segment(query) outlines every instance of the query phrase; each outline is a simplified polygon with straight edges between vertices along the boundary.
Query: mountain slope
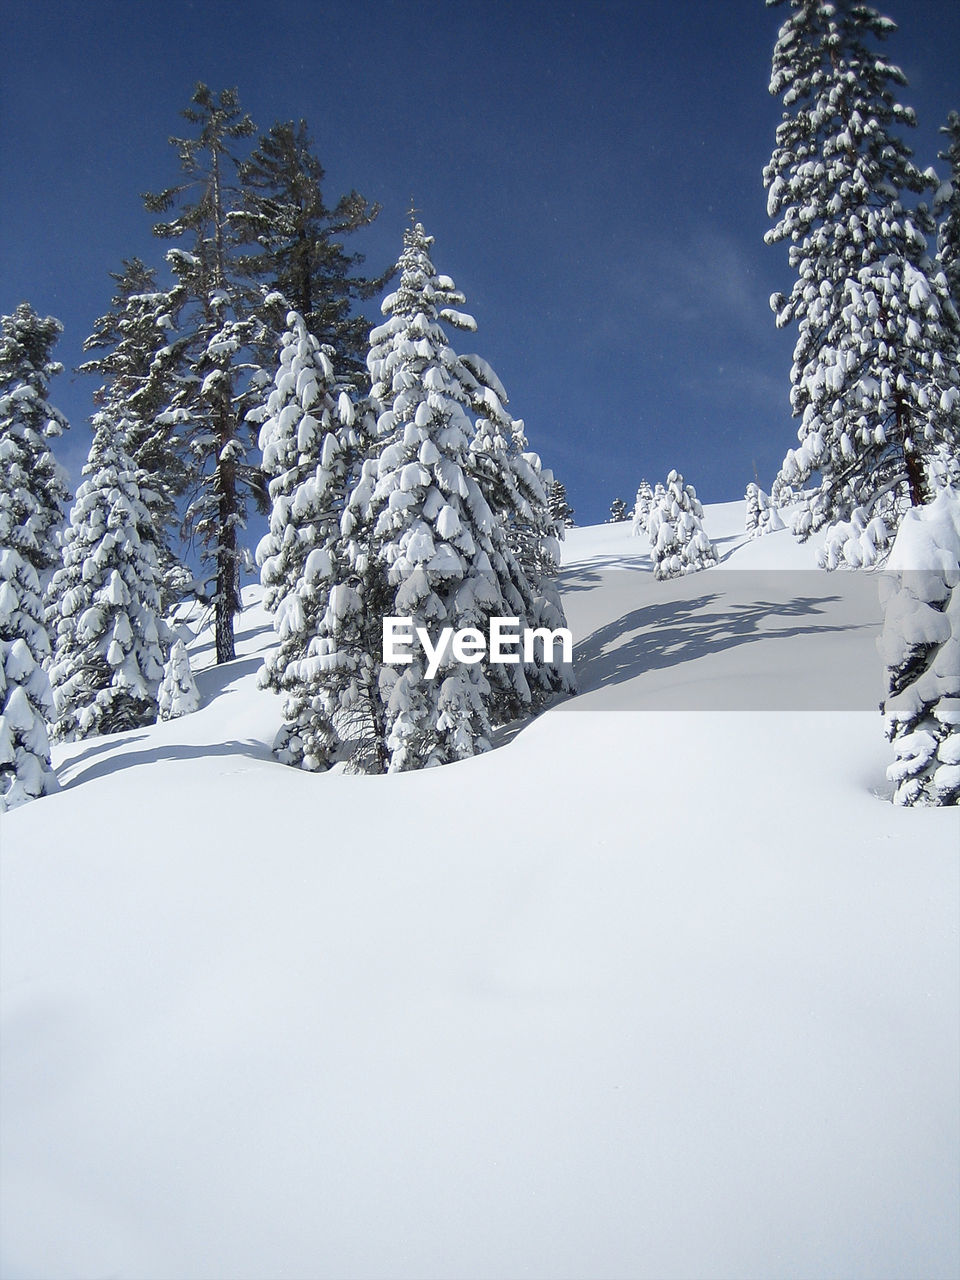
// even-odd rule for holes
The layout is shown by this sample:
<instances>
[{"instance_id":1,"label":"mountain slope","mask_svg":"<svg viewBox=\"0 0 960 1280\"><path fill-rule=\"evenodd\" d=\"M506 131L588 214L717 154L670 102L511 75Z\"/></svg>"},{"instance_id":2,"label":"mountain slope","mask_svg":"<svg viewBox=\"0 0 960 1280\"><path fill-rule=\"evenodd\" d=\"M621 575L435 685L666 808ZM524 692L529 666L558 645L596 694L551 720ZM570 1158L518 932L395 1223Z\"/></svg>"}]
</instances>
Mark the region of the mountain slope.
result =
<instances>
[{"instance_id":1,"label":"mountain slope","mask_svg":"<svg viewBox=\"0 0 960 1280\"><path fill-rule=\"evenodd\" d=\"M236 663L198 674L204 706L184 720L60 749L56 760L64 791L2 818L3 1277L117 1277L123 1280L456 1277L949 1277L957 1273L958 812L894 809L883 772L891 754L881 735L875 584L864 575L814 575L809 552L781 533L742 546L742 503L706 509L722 565L672 584L654 583L645 546L625 525L570 532L563 589L583 688L485 756L430 772L378 778L300 774L271 760L278 701L255 688L255 669L272 633L249 587ZM190 648L201 666L210 640L201 633Z\"/></svg>"}]
</instances>

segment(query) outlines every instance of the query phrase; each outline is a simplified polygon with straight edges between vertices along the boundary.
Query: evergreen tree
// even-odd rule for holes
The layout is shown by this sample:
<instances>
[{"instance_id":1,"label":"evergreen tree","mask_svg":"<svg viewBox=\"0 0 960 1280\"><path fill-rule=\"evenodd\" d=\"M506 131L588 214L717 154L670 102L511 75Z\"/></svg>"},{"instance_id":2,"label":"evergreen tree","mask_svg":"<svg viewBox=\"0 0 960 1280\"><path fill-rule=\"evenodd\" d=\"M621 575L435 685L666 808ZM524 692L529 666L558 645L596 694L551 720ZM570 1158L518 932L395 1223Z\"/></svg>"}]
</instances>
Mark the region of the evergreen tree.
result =
<instances>
[{"instance_id":1,"label":"evergreen tree","mask_svg":"<svg viewBox=\"0 0 960 1280\"><path fill-rule=\"evenodd\" d=\"M200 696L192 673L189 655L183 641L178 639L172 646L169 657L164 669L158 692L158 721L166 721L193 713L200 706Z\"/></svg>"},{"instance_id":2,"label":"evergreen tree","mask_svg":"<svg viewBox=\"0 0 960 1280\"><path fill-rule=\"evenodd\" d=\"M635 537L646 533L649 516L653 503L653 492L646 479L642 479L636 495L632 518L632 532Z\"/></svg>"},{"instance_id":3,"label":"evergreen tree","mask_svg":"<svg viewBox=\"0 0 960 1280\"><path fill-rule=\"evenodd\" d=\"M574 527L574 509L568 505L565 485L555 479L549 487L547 496L550 514L556 522L566 528Z\"/></svg>"},{"instance_id":4,"label":"evergreen tree","mask_svg":"<svg viewBox=\"0 0 960 1280\"><path fill-rule=\"evenodd\" d=\"M951 111L946 125L940 130L948 137L948 146L938 155L950 165L949 176L938 192L935 202L935 210L939 216L938 237L938 262L945 274L955 310L960 311L960 114Z\"/></svg>"},{"instance_id":5,"label":"evergreen tree","mask_svg":"<svg viewBox=\"0 0 960 1280\"><path fill-rule=\"evenodd\" d=\"M491 562L509 616L516 617L522 626L553 629L566 626L556 581L559 568L562 527L550 512L539 456L525 449L524 421L512 418L506 407L508 399L502 384L487 362L474 354L459 356L460 382L470 398L470 410L477 415L469 455L471 473L496 520L490 534L494 553ZM545 659L538 649L532 662L509 666L495 666L487 673L493 690L489 710L494 724L513 720L558 690L574 692L572 671Z\"/></svg>"},{"instance_id":6,"label":"evergreen tree","mask_svg":"<svg viewBox=\"0 0 960 1280\"><path fill-rule=\"evenodd\" d=\"M176 503L189 486L183 443L176 425L161 415L170 392L167 366L170 358L168 336L178 304L178 294L158 290L154 271L137 258L124 260L122 273L110 273L116 287L110 310L96 321L93 331L84 344L84 351L95 353L79 367L77 372L95 374L104 379L94 398L102 412L93 418L94 431L107 422L123 433L116 443L128 454L137 470L146 473L139 486L141 499L154 522L161 606L164 611L187 593L192 576L181 561L178 548L180 520Z\"/></svg>"},{"instance_id":7,"label":"evergreen tree","mask_svg":"<svg viewBox=\"0 0 960 1280\"><path fill-rule=\"evenodd\" d=\"M925 238L934 224L925 203L908 212L902 201L905 193L925 194L932 188L932 171L920 174L897 130L915 122L912 111L897 102L893 90L906 82L899 69L871 50L870 41L886 37L896 28L870 7L847 0L768 0L769 5L790 5L775 48L770 89L786 106L772 159L764 172L770 217L776 220L767 242L790 241L789 259L798 276L790 297L772 297L778 324L799 323L790 395L801 447L788 452L781 470L782 483L793 487L819 471L822 483L800 515L796 531L802 538L827 523L846 526L826 560L865 563L889 541L905 506L926 500L924 461L942 441L955 442L958 429L958 379L952 335L955 315L943 281L932 270Z\"/></svg>"},{"instance_id":8,"label":"evergreen tree","mask_svg":"<svg viewBox=\"0 0 960 1280\"><path fill-rule=\"evenodd\" d=\"M894 802L903 805L960 805L960 494L948 488L941 491L931 503L908 514L901 526L888 563L891 572L880 581L885 620L879 646L886 665L887 697L882 705L888 737L893 744L897 759L886 772L895 785Z\"/></svg>"},{"instance_id":9,"label":"evergreen tree","mask_svg":"<svg viewBox=\"0 0 960 1280\"><path fill-rule=\"evenodd\" d=\"M611 503L609 523L618 523L626 521L629 517L627 505L623 499L618 497Z\"/></svg>"},{"instance_id":10,"label":"evergreen tree","mask_svg":"<svg viewBox=\"0 0 960 1280\"><path fill-rule=\"evenodd\" d=\"M746 532L754 538L784 528L783 521L772 497L763 492L755 482L747 485L746 496Z\"/></svg>"},{"instance_id":11,"label":"evergreen tree","mask_svg":"<svg viewBox=\"0 0 960 1280\"><path fill-rule=\"evenodd\" d=\"M274 386L267 403L259 440L272 503L270 530L257 549L266 607L274 612L279 644L268 656L260 675L261 686L285 693L284 724L275 748L282 761L321 768L337 745L332 725L325 725L320 737L308 724L315 698L323 696L312 691L312 662L303 666L310 643L319 636L339 570L340 518L344 508L348 483L355 478L360 438L356 429L354 404L344 390L337 397L329 348L322 348L298 313L290 312Z\"/></svg>"},{"instance_id":12,"label":"evergreen tree","mask_svg":"<svg viewBox=\"0 0 960 1280\"><path fill-rule=\"evenodd\" d=\"M25 302L12 315L0 317L0 812L56 789L46 725L53 709L49 681L43 666L51 650L44 622L42 588L58 557L55 533L62 518L61 504L68 496L64 473L52 455L50 444L67 426L66 418L47 402L49 378L62 369L50 356L62 327L52 316L42 319Z\"/></svg>"},{"instance_id":13,"label":"evergreen tree","mask_svg":"<svg viewBox=\"0 0 960 1280\"><path fill-rule=\"evenodd\" d=\"M114 426L107 415L101 414L67 529L63 537L62 567L55 572L49 588L48 621L56 636L50 674L56 712L53 736L67 740L126 730L152 723L157 716L157 689L163 670L163 646L167 630L161 621L154 516L141 497L141 485L147 480L120 443L132 428L123 420Z\"/></svg>"},{"instance_id":14,"label":"evergreen tree","mask_svg":"<svg viewBox=\"0 0 960 1280\"><path fill-rule=\"evenodd\" d=\"M156 213L175 211L173 219L156 224L154 231L161 238L188 238L191 249L171 249L167 256L177 282L170 294L175 340L169 344L163 364L163 382L168 394L167 407L155 420L162 426L175 426L185 440L195 479L184 523L191 537L197 537L213 573L217 663L227 662L235 656L233 620L241 608L239 577L242 554L238 534L244 525L249 495L265 503L262 473L247 457L252 442L248 410L257 407L269 378L262 366L278 322L264 313L281 302L279 296L265 298L251 287L243 272L231 234L230 214L242 208L243 194L234 179L239 159L235 146L254 132L253 121L241 112L236 92L226 89L215 95L201 82L183 114L196 128L197 137L170 139L177 148L184 177L181 184L143 198L149 211Z\"/></svg>"},{"instance_id":15,"label":"evergreen tree","mask_svg":"<svg viewBox=\"0 0 960 1280\"><path fill-rule=\"evenodd\" d=\"M373 222L381 210L355 191L340 197L333 209L327 208L321 191L325 173L313 150L305 121L276 123L239 170L244 192L242 207L229 213L230 224L247 251L241 262L249 277L282 294L320 344L333 347L344 370L360 381L365 378L367 320L351 314L353 303L379 293L389 275L371 280L355 273L363 262L363 254L344 252L343 239Z\"/></svg>"},{"instance_id":16,"label":"evergreen tree","mask_svg":"<svg viewBox=\"0 0 960 1280\"><path fill-rule=\"evenodd\" d=\"M716 552L702 527L703 509L692 486L684 484L682 475L672 469L667 478L667 483L651 510L648 522L648 533L653 551L655 576L659 581L703 569L718 562Z\"/></svg>"},{"instance_id":17,"label":"evergreen tree","mask_svg":"<svg viewBox=\"0 0 960 1280\"><path fill-rule=\"evenodd\" d=\"M61 412L48 403L49 378L62 371L62 365L51 358L52 349L63 329L54 317L40 318L27 303L21 303L12 315L0 317L0 431L6 456L0 462L9 473L8 483L15 509L10 528L16 550L33 566L43 587L60 558L56 535L63 518L63 504L69 497L66 474L54 458L51 444L69 425Z\"/></svg>"}]
</instances>

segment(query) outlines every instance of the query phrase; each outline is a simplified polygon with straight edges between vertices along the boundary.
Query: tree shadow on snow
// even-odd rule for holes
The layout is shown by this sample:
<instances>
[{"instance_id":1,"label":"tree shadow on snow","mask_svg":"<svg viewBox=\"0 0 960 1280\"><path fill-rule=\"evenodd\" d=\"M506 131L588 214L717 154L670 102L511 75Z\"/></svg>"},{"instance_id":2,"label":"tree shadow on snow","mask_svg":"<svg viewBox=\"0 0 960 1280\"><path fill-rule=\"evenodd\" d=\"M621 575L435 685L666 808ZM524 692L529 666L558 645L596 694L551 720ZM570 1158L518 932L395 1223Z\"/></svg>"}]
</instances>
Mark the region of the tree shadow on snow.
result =
<instances>
[{"instance_id":1,"label":"tree shadow on snow","mask_svg":"<svg viewBox=\"0 0 960 1280\"><path fill-rule=\"evenodd\" d=\"M587 564L561 569L556 582L562 599L565 594L595 589L611 572L648 575L652 573L652 562L648 559L639 559L634 562L624 562L622 558L612 557L594 559Z\"/></svg>"},{"instance_id":2,"label":"tree shadow on snow","mask_svg":"<svg viewBox=\"0 0 960 1280\"><path fill-rule=\"evenodd\" d=\"M850 632L874 627L874 622L818 622L811 620L826 613L826 606L841 600L840 596L802 597L780 602L757 601L749 604L725 603L725 607L708 612L724 598L714 593L698 597L643 606L594 631L576 646L575 668L580 694L625 682L651 670L662 670L746 644L812 634ZM792 626L770 626L770 618L811 619Z\"/></svg>"},{"instance_id":3,"label":"tree shadow on snow","mask_svg":"<svg viewBox=\"0 0 960 1280\"><path fill-rule=\"evenodd\" d=\"M276 762L270 747L261 742L232 740L223 743L185 744L163 744L145 750L124 752L116 756L96 762L61 784L63 790L68 790L102 777L128 769L174 760L192 760L216 757L238 756L259 761Z\"/></svg>"}]
</instances>

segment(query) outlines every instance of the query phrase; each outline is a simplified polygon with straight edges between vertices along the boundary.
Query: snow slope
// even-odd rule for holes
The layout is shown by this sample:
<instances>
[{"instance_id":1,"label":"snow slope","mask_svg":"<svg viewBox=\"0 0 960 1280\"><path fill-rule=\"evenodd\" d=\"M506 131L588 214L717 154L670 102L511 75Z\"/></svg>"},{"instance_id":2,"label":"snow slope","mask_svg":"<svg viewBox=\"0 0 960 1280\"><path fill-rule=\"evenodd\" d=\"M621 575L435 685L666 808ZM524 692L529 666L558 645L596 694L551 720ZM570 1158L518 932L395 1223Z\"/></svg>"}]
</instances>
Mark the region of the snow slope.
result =
<instances>
[{"instance_id":1,"label":"snow slope","mask_svg":"<svg viewBox=\"0 0 960 1280\"><path fill-rule=\"evenodd\" d=\"M425 773L379 778L301 774L270 759L279 706L254 680L271 628L248 588L236 663L198 674L203 707L187 718L58 750L62 792L2 817L2 1266L4 1280L222 1280L610 1278L857 1277L950 1280L958 1274L958 810L895 810L883 772L891 756L875 706L880 684L875 591L811 573L812 553L781 533L741 546L742 503L706 509L722 565L671 584L654 583L645 546L624 524L570 532L564 590L583 690L479 758ZM197 667L212 659L207 634L190 647Z\"/></svg>"}]
</instances>

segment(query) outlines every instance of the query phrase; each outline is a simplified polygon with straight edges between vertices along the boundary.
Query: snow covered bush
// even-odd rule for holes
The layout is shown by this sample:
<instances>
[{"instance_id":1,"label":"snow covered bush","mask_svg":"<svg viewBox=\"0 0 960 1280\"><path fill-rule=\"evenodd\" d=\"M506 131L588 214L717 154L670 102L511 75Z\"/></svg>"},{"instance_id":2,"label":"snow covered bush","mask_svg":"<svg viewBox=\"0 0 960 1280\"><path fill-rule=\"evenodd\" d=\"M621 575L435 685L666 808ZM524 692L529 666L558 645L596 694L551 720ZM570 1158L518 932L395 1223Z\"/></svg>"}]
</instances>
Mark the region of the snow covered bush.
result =
<instances>
[{"instance_id":1,"label":"snow covered bush","mask_svg":"<svg viewBox=\"0 0 960 1280\"><path fill-rule=\"evenodd\" d=\"M887 735L896 750L896 760L887 773L895 787L894 802L903 805L954 805L960 803L960 494L946 487L929 505L909 511L900 527L881 585L885 619L879 645L887 671L887 694L883 704Z\"/></svg>"},{"instance_id":2,"label":"snow covered bush","mask_svg":"<svg viewBox=\"0 0 960 1280\"><path fill-rule=\"evenodd\" d=\"M171 720L195 712L200 704L200 696L192 672L189 654L183 641L178 639L172 646L169 658L165 666L158 693L158 720L163 721Z\"/></svg>"},{"instance_id":3,"label":"snow covered bush","mask_svg":"<svg viewBox=\"0 0 960 1280\"><path fill-rule=\"evenodd\" d=\"M101 414L84 472L87 479L80 485L63 540L62 561L49 586L48 622L55 636L50 675L56 711L53 736L66 740L131 729L156 721L157 691L163 671L163 649L167 633L160 615L159 578L155 540L157 526L141 495L140 484L148 479L121 446L123 431Z\"/></svg>"},{"instance_id":4,"label":"snow covered bush","mask_svg":"<svg viewBox=\"0 0 960 1280\"><path fill-rule=\"evenodd\" d=\"M700 570L718 562L716 552L702 526L703 509L692 486L684 484L682 475L671 469L665 487L654 503L648 521L648 533L653 551L655 576L661 580Z\"/></svg>"},{"instance_id":5,"label":"snow covered bush","mask_svg":"<svg viewBox=\"0 0 960 1280\"><path fill-rule=\"evenodd\" d=\"M745 531L755 537L785 528L773 498L762 491L757 484L752 483L747 486L746 495L746 514Z\"/></svg>"}]
</instances>

